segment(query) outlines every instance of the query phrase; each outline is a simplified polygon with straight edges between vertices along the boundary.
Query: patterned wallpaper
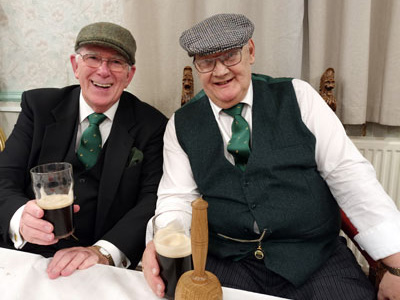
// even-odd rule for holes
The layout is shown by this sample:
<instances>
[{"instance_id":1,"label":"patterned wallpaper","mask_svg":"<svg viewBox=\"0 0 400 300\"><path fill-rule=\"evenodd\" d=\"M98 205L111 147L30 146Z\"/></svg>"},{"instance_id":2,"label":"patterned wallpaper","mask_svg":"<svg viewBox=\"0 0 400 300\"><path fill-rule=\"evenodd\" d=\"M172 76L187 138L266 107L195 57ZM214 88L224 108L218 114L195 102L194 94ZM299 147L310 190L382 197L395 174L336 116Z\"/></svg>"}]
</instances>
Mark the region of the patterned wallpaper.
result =
<instances>
[{"instance_id":1,"label":"patterned wallpaper","mask_svg":"<svg viewBox=\"0 0 400 300\"><path fill-rule=\"evenodd\" d=\"M134 29L133 34L142 48L138 49L138 71L133 82L128 88L143 100L157 107L168 116L179 106L180 100L181 68L187 64L187 58L177 44L179 32L190 24L200 9L199 15L225 10L225 1L205 0L201 2L197 0L158 0L54 0L50 1L40 0L0 0L0 124L9 134L17 118L18 100L21 92L28 89L46 87L60 87L77 83L73 75L68 56L72 53L76 35L84 25L99 21L109 21ZM400 127L373 125L367 127L367 135L380 136L400 137ZM346 130L352 135L360 135L360 126L347 126ZM158 79L158 89L148 89L147 83ZM141 29L148 30L161 40L156 42L148 37L148 32ZM151 57L162 57L159 61L141 59L147 56ZM175 16L175 20L167 26L161 26L169 22L172 12ZM155 62L161 62L164 67L154 74L153 70L161 66ZM243 1L233 1L239 11ZM178 3L183 10L176 11ZM158 55L165 52L170 54L163 56Z\"/></svg>"},{"instance_id":2,"label":"patterned wallpaper","mask_svg":"<svg viewBox=\"0 0 400 300\"><path fill-rule=\"evenodd\" d=\"M122 24L123 8L120 0L54 0L50 1L30 0L11 1L7 0L0 0L0 91L22 91L28 89L42 87L60 87L77 82L73 75L68 56L73 52L75 38L81 27L87 24L98 21L108 21Z\"/></svg>"}]
</instances>

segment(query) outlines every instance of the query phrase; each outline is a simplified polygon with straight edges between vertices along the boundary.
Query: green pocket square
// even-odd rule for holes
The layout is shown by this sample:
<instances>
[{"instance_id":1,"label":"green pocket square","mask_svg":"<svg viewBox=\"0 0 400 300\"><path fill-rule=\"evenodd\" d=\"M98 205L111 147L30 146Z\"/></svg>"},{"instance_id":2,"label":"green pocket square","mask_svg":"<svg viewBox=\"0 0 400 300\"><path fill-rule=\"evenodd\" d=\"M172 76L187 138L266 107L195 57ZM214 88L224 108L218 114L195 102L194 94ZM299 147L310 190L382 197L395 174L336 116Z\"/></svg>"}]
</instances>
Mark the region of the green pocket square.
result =
<instances>
[{"instance_id":1,"label":"green pocket square","mask_svg":"<svg viewBox=\"0 0 400 300\"><path fill-rule=\"evenodd\" d=\"M128 168L135 165L139 163L143 160L143 155L142 151L141 151L135 147L134 146L131 150L128 161L129 161Z\"/></svg>"}]
</instances>

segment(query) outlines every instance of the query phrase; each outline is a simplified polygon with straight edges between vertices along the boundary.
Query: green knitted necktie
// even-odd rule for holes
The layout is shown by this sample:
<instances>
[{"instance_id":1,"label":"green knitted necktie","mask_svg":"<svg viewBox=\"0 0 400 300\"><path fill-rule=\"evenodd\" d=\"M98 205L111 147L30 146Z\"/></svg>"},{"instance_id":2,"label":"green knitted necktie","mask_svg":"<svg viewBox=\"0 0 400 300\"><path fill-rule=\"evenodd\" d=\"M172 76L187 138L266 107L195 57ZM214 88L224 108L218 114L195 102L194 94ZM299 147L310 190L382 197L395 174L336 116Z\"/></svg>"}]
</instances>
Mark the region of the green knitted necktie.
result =
<instances>
[{"instance_id":1,"label":"green knitted necktie","mask_svg":"<svg viewBox=\"0 0 400 300\"><path fill-rule=\"evenodd\" d=\"M235 162L235 166L239 168L243 171L245 170L249 155L250 155L250 148L249 144L250 140L250 133L249 126L247 122L241 115L244 104L240 103L228 109L224 109L223 111L234 118L232 125L232 135L227 147L228 152L232 154L234 158Z\"/></svg>"},{"instance_id":2,"label":"green knitted necktie","mask_svg":"<svg viewBox=\"0 0 400 300\"><path fill-rule=\"evenodd\" d=\"M99 154L101 150L102 146L102 141L100 132L99 125L106 117L104 114L94 113L88 116L89 124L88 128L83 132L80 144L77 153L79 160L85 165L86 169L89 169L95 165Z\"/></svg>"}]
</instances>

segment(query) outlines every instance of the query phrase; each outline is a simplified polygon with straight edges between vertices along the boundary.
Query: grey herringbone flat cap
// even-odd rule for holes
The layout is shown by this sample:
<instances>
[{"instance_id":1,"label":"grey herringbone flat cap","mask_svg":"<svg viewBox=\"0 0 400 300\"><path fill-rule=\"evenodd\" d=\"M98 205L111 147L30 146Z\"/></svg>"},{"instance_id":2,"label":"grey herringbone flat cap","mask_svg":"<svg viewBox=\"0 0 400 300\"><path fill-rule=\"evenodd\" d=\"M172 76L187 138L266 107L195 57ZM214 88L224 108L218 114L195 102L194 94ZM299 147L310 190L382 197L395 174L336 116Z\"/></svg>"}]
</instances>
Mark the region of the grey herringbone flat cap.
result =
<instances>
[{"instance_id":1,"label":"grey herringbone flat cap","mask_svg":"<svg viewBox=\"0 0 400 300\"><path fill-rule=\"evenodd\" d=\"M180 45L187 51L189 56L193 56L197 54L202 55L206 55L241 47L247 43L252 36L254 29L254 25L246 16L239 14L217 14L200 22L189 29L183 32L180 38Z\"/></svg>"},{"instance_id":2,"label":"grey herringbone flat cap","mask_svg":"<svg viewBox=\"0 0 400 300\"><path fill-rule=\"evenodd\" d=\"M119 52L123 57L127 59L127 62L131 65L135 63L136 42L129 30L116 24L111 23L107 22L100 22L96 23L90 24L81 29L77 37L75 45L75 52L82 46L87 45L97 45L102 46L109 47Z\"/></svg>"}]
</instances>

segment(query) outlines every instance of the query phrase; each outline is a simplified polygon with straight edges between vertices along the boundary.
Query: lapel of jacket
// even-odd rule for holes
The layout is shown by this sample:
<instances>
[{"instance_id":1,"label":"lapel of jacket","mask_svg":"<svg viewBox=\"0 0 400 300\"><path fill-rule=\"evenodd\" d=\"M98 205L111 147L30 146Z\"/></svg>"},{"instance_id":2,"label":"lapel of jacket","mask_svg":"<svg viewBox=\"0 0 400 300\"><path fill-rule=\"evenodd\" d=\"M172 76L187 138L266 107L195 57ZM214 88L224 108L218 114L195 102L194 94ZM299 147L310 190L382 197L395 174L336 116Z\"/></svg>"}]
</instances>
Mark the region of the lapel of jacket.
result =
<instances>
[{"instance_id":1,"label":"lapel of jacket","mask_svg":"<svg viewBox=\"0 0 400 300\"><path fill-rule=\"evenodd\" d=\"M52 112L54 118L54 122L46 126L40 155L38 162L40 164L51 162L56 162L64 160L73 140L74 142L74 135L76 122L79 112L79 100L80 88L75 88Z\"/></svg>"},{"instance_id":2,"label":"lapel of jacket","mask_svg":"<svg viewBox=\"0 0 400 300\"><path fill-rule=\"evenodd\" d=\"M122 174L126 167L127 160L134 141L134 137L129 132L135 123L133 110L133 106L129 104L130 99L127 93L122 93L118 108L116 112L111 131L108 139L99 189L97 210L96 219L96 232L95 236L98 237L103 227L106 220L107 214L115 198Z\"/></svg>"}]
</instances>

